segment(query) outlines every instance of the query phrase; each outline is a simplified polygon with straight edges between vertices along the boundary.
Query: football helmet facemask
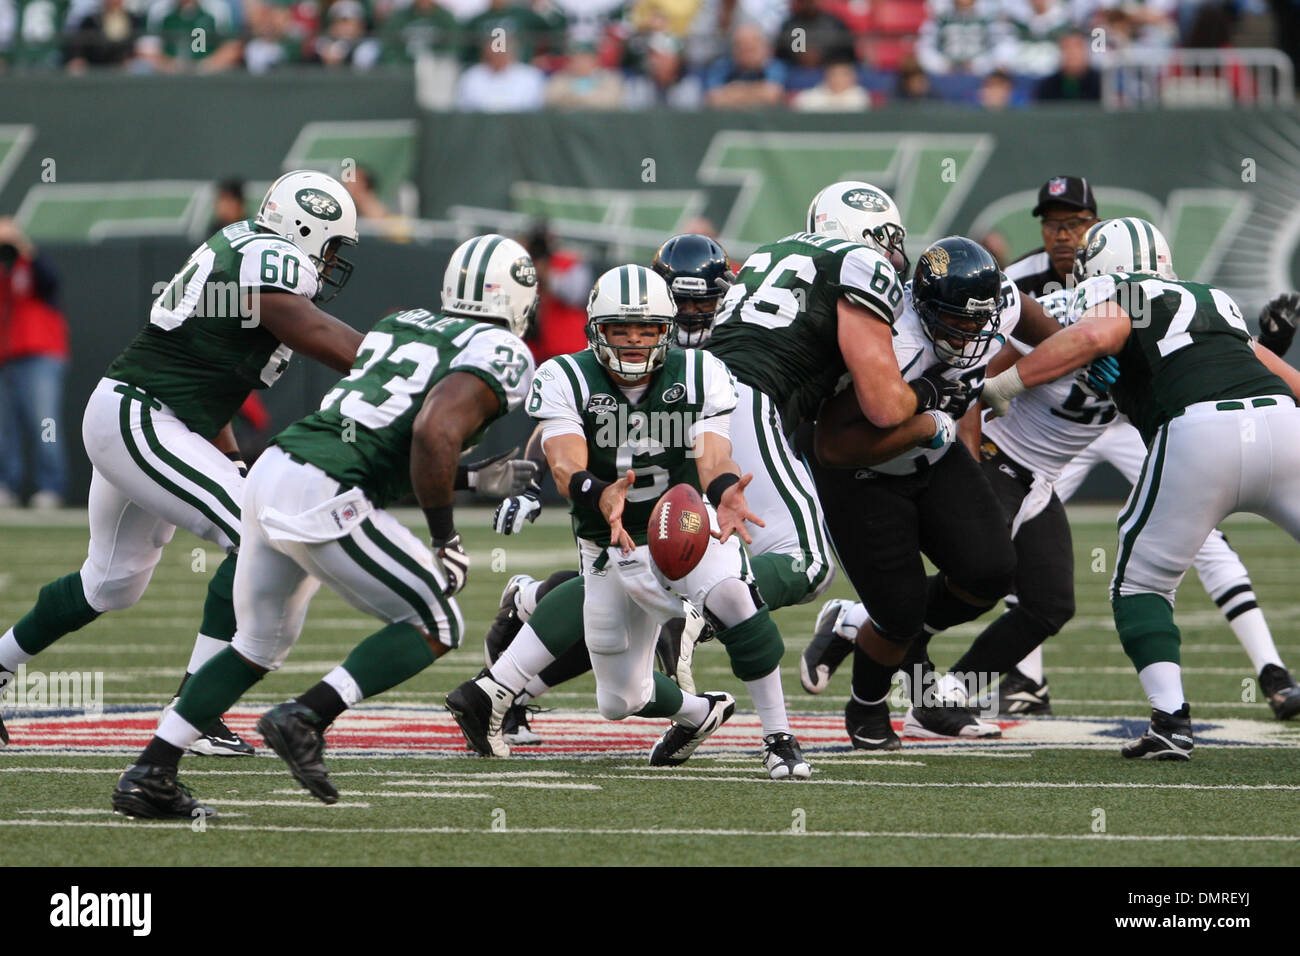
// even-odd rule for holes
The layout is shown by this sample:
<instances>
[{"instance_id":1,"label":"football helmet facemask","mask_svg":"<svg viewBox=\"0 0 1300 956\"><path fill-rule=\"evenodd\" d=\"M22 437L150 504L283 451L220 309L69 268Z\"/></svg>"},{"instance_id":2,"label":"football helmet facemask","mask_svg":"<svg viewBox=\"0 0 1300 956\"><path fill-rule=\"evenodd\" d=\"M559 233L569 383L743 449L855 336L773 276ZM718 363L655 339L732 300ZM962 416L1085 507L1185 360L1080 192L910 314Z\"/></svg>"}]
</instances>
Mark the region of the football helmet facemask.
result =
<instances>
[{"instance_id":1,"label":"football helmet facemask","mask_svg":"<svg viewBox=\"0 0 1300 956\"><path fill-rule=\"evenodd\" d=\"M974 368L984 357L997 336L1003 305L1002 274L995 260L981 245L967 238L953 236L939 240L926 249L919 259L912 282L913 305L940 360L954 369Z\"/></svg>"},{"instance_id":2,"label":"football helmet facemask","mask_svg":"<svg viewBox=\"0 0 1300 956\"><path fill-rule=\"evenodd\" d=\"M736 279L726 252L718 242L706 236L695 234L682 234L669 238L655 254L651 267L668 285L676 306L676 342L682 348L702 346L710 337L713 324L721 308L722 300ZM686 303L691 303L690 311L685 310Z\"/></svg>"},{"instance_id":3,"label":"football helmet facemask","mask_svg":"<svg viewBox=\"0 0 1300 956\"><path fill-rule=\"evenodd\" d=\"M587 308L588 318L586 329L588 340L600 364L613 373L631 381L646 376L661 366L665 359L671 338L676 307L666 282L656 273L642 266L629 264L611 269L600 276L590 294ZM609 342L607 330L611 325L659 324L662 331L652 344L616 345ZM645 359L638 361L625 360L623 354L634 351L645 352Z\"/></svg>"},{"instance_id":4,"label":"football helmet facemask","mask_svg":"<svg viewBox=\"0 0 1300 956\"><path fill-rule=\"evenodd\" d=\"M906 275L910 264L904 249L906 234L897 205L885 191L868 183L859 181L844 181L828 185L814 197L807 212L806 232L827 235L862 243L884 255L901 275Z\"/></svg>"},{"instance_id":5,"label":"football helmet facemask","mask_svg":"<svg viewBox=\"0 0 1300 956\"><path fill-rule=\"evenodd\" d=\"M1075 277L1079 282L1094 276L1120 273L1153 275L1172 280L1177 278L1173 270L1169 245L1162 233L1152 224L1146 220L1134 217L1103 220L1090 227L1084 235L1076 252Z\"/></svg>"},{"instance_id":6,"label":"football helmet facemask","mask_svg":"<svg viewBox=\"0 0 1300 956\"><path fill-rule=\"evenodd\" d=\"M328 302L347 284L354 266L338 254L344 245L356 245L359 240L355 202L342 184L326 174L311 170L296 170L283 175L272 184L258 210L254 223L291 243L306 253L316 270L320 287L313 301Z\"/></svg>"},{"instance_id":7,"label":"football helmet facemask","mask_svg":"<svg viewBox=\"0 0 1300 956\"><path fill-rule=\"evenodd\" d=\"M527 330L538 305L538 277L533 261L521 244L498 234L488 234L470 238L453 252L444 274L442 289L442 310L448 314L506 326L514 334L522 338Z\"/></svg>"}]
</instances>

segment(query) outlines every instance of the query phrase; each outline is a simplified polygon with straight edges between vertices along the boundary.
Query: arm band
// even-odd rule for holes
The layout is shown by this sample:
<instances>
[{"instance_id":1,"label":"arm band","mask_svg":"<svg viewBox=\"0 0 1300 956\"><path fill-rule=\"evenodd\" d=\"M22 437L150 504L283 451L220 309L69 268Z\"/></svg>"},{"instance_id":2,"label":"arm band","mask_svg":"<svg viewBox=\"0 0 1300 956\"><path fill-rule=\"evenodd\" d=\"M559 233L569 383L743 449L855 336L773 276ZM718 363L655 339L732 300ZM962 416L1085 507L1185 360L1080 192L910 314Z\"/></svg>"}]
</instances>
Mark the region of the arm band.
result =
<instances>
[{"instance_id":1,"label":"arm band","mask_svg":"<svg viewBox=\"0 0 1300 956\"><path fill-rule=\"evenodd\" d=\"M445 541L455 534L453 515L453 510L451 506L443 506L423 509L432 539L436 542Z\"/></svg>"},{"instance_id":2,"label":"arm band","mask_svg":"<svg viewBox=\"0 0 1300 956\"><path fill-rule=\"evenodd\" d=\"M453 486L453 490L457 491L462 490L470 490L473 486L470 481L470 472L468 468L465 464L458 464Z\"/></svg>"},{"instance_id":3,"label":"arm band","mask_svg":"<svg viewBox=\"0 0 1300 956\"><path fill-rule=\"evenodd\" d=\"M719 507L722 496L729 487L739 483L741 477L734 473L723 473L714 478L709 484L705 495L715 508Z\"/></svg>"},{"instance_id":4,"label":"arm band","mask_svg":"<svg viewBox=\"0 0 1300 956\"><path fill-rule=\"evenodd\" d=\"M587 470L583 470L572 475L569 485L569 497L574 503L583 505L599 513L599 502L602 492L612 483L603 481Z\"/></svg>"}]
</instances>

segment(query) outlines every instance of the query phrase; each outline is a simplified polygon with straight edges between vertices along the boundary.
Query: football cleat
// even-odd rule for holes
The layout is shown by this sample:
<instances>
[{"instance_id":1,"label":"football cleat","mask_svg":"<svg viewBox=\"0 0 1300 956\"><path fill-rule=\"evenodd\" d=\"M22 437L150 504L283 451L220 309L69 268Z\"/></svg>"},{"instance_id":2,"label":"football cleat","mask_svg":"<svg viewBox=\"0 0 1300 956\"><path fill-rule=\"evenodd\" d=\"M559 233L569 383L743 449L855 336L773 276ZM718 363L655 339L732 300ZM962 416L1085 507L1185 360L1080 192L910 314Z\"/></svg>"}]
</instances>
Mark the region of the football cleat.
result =
<instances>
[{"instance_id":1,"label":"football cleat","mask_svg":"<svg viewBox=\"0 0 1300 956\"><path fill-rule=\"evenodd\" d=\"M255 727L266 742L287 764L294 779L314 796L327 804L337 803L339 793L330 780L322 759L325 748L324 736L317 726L319 718L311 709L296 701L291 700L273 708L260 717Z\"/></svg>"},{"instance_id":2,"label":"football cleat","mask_svg":"<svg viewBox=\"0 0 1300 956\"><path fill-rule=\"evenodd\" d=\"M1044 716L1051 714L1050 698L1046 678L1039 684L1026 676L1015 667L1002 676L998 689L998 713L1005 715Z\"/></svg>"},{"instance_id":3,"label":"football cleat","mask_svg":"<svg viewBox=\"0 0 1300 956\"><path fill-rule=\"evenodd\" d=\"M485 666L491 667L514 638L522 626L523 622L518 612L517 599L520 588L537 580L527 574L516 574L509 579L502 593L498 611L485 637L484 646Z\"/></svg>"},{"instance_id":4,"label":"football cleat","mask_svg":"<svg viewBox=\"0 0 1300 956\"><path fill-rule=\"evenodd\" d=\"M681 655L682 637L687 621L683 616L666 621L660 628L656 638L655 654L657 667L664 674L676 682L678 665Z\"/></svg>"},{"instance_id":5,"label":"football cleat","mask_svg":"<svg viewBox=\"0 0 1300 956\"><path fill-rule=\"evenodd\" d=\"M508 757L510 749L503 736L502 726L506 714L514 702L515 695L507 688L499 684L489 674L483 674L477 678L461 684L445 698L444 705L457 722L470 748L483 757Z\"/></svg>"},{"instance_id":6,"label":"football cleat","mask_svg":"<svg viewBox=\"0 0 1300 956\"><path fill-rule=\"evenodd\" d=\"M177 780L175 768L151 764L134 764L121 774L112 794L112 805L114 812L133 818L176 818L190 820L198 818L210 819L218 817L216 811L202 805L195 799L187 786Z\"/></svg>"},{"instance_id":7,"label":"football cleat","mask_svg":"<svg viewBox=\"0 0 1300 956\"><path fill-rule=\"evenodd\" d=\"M9 734L3 720L4 702L5 693L14 677L12 672L0 668L0 748L7 746L10 740ZM0 490L3 490L3 486L0 486Z\"/></svg>"},{"instance_id":8,"label":"football cleat","mask_svg":"<svg viewBox=\"0 0 1300 956\"><path fill-rule=\"evenodd\" d=\"M816 619L814 636L800 658L800 680L804 690L811 694L818 694L825 690L833 673L854 648L854 642L837 634L836 626L843 612L852 602L841 599L832 599L824 603Z\"/></svg>"},{"instance_id":9,"label":"football cleat","mask_svg":"<svg viewBox=\"0 0 1300 956\"><path fill-rule=\"evenodd\" d=\"M502 736L507 743L512 746L534 746L542 743L542 738L530 727L529 718L530 711L536 712L541 708L530 708L523 704L514 704L507 711L502 720Z\"/></svg>"},{"instance_id":10,"label":"football cleat","mask_svg":"<svg viewBox=\"0 0 1300 956\"><path fill-rule=\"evenodd\" d=\"M1194 746L1193 734L1188 704L1184 703L1180 709L1172 714L1153 709L1149 727L1142 736L1121 748L1123 757L1162 760L1189 760Z\"/></svg>"},{"instance_id":11,"label":"football cleat","mask_svg":"<svg viewBox=\"0 0 1300 956\"><path fill-rule=\"evenodd\" d=\"M931 739L959 738L968 739L988 739L1001 737L1001 729L993 724L980 720L974 708L955 706L913 706L905 714L902 736Z\"/></svg>"},{"instance_id":12,"label":"football cleat","mask_svg":"<svg viewBox=\"0 0 1300 956\"><path fill-rule=\"evenodd\" d=\"M698 727L688 727L679 723L673 723L651 750L649 760L650 766L677 766L684 763L706 739L714 733L734 714L736 701L731 695L719 692L700 695L710 702L710 709L704 721Z\"/></svg>"},{"instance_id":13,"label":"football cleat","mask_svg":"<svg viewBox=\"0 0 1300 956\"><path fill-rule=\"evenodd\" d=\"M1274 664L1264 666L1259 676L1260 687L1276 717L1281 720L1287 720L1300 712L1300 687L1290 673L1284 668ZM4 734L0 727L0 737Z\"/></svg>"},{"instance_id":14,"label":"football cleat","mask_svg":"<svg viewBox=\"0 0 1300 956\"><path fill-rule=\"evenodd\" d=\"M6 747L10 741L9 734L4 724L3 717L0 715L0 748Z\"/></svg>"},{"instance_id":15,"label":"football cleat","mask_svg":"<svg viewBox=\"0 0 1300 956\"><path fill-rule=\"evenodd\" d=\"M200 756L255 756L255 749L226 725L222 719L218 718L207 727L201 737L188 749L187 753ZM162 711L163 718L173 710L179 700L179 695L172 698Z\"/></svg>"},{"instance_id":16,"label":"football cleat","mask_svg":"<svg viewBox=\"0 0 1300 956\"><path fill-rule=\"evenodd\" d=\"M796 738L790 733L779 732L767 735L764 739L763 762L772 780L808 780L812 774L812 767L804 758Z\"/></svg>"},{"instance_id":17,"label":"football cleat","mask_svg":"<svg viewBox=\"0 0 1300 956\"><path fill-rule=\"evenodd\" d=\"M863 704L851 698L845 708L845 719L846 731L855 749L895 751L901 749L901 742L891 725L889 704L884 701L874 704Z\"/></svg>"}]
</instances>

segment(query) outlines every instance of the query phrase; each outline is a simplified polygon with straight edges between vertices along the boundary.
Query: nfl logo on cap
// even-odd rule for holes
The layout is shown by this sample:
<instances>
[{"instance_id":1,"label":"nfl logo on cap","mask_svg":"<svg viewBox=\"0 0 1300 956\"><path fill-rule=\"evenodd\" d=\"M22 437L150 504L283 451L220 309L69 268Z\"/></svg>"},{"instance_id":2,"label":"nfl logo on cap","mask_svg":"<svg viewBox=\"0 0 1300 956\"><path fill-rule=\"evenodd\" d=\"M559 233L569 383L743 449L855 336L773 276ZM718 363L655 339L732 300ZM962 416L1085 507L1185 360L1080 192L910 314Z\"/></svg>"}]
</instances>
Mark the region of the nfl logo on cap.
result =
<instances>
[{"instance_id":1,"label":"nfl logo on cap","mask_svg":"<svg viewBox=\"0 0 1300 956\"><path fill-rule=\"evenodd\" d=\"M1068 183L1064 177L1059 177L1051 180L1049 184L1049 194L1052 196L1061 196L1066 192Z\"/></svg>"}]
</instances>

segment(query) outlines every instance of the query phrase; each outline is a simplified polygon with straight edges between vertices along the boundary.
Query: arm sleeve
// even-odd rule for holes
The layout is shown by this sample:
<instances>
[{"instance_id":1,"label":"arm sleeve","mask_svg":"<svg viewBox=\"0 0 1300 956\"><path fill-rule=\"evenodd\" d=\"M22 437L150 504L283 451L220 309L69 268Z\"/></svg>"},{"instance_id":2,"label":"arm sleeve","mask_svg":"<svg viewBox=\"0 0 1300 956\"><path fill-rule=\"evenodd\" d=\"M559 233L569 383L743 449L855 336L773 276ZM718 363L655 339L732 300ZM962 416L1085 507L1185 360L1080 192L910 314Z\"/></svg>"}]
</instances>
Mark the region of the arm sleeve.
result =
<instances>
[{"instance_id":1,"label":"arm sleeve","mask_svg":"<svg viewBox=\"0 0 1300 956\"><path fill-rule=\"evenodd\" d=\"M531 353L523 342L505 329L491 328L475 335L452 361L450 367L451 371L467 371L477 374L491 386L501 401L503 413L519 408L528 392L534 377L534 366Z\"/></svg>"},{"instance_id":2,"label":"arm sleeve","mask_svg":"<svg viewBox=\"0 0 1300 956\"><path fill-rule=\"evenodd\" d=\"M882 320L893 326L903 314L903 289L901 281L892 266L882 255L864 247L851 249L845 256L840 269L840 283L842 294L852 302L865 307L876 313Z\"/></svg>"}]
</instances>

